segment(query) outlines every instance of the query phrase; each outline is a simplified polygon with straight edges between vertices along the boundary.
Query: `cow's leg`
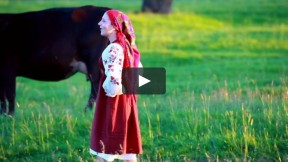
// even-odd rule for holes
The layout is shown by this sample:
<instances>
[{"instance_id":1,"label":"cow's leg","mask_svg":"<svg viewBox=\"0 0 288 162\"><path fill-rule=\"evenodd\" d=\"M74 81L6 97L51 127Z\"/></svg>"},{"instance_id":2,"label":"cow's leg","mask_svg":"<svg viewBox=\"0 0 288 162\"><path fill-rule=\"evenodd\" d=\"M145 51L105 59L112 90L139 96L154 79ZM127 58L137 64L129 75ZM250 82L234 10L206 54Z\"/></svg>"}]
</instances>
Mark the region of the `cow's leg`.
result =
<instances>
[{"instance_id":1,"label":"cow's leg","mask_svg":"<svg viewBox=\"0 0 288 162\"><path fill-rule=\"evenodd\" d=\"M4 100L2 100L2 96L1 95L0 104L0 115L2 115L6 113L7 109L5 98Z\"/></svg>"},{"instance_id":2,"label":"cow's leg","mask_svg":"<svg viewBox=\"0 0 288 162\"><path fill-rule=\"evenodd\" d=\"M87 104L85 108L85 111L90 110L92 110L95 102L96 102L97 95L98 91L99 83L100 79L100 72L96 72L99 73L99 75L97 77L90 75L89 78L91 85L91 91L89 99Z\"/></svg>"},{"instance_id":3,"label":"cow's leg","mask_svg":"<svg viewBox=\"0 0 288 162\"><path fill-rule=\"evenodd\" d=\"M107 47L108 43L108 39L107 39L104 37L99 37L98 44L97 42L97 47L93 47L92 49L88 50L90 54L87 55L91 57L84 61L87 67L87 74L89 79L91 83L91 91L89 99L87 104L85 108L85 111L90 110L92 110L95 102L96 102L99 84L100 81L101 71L98 65L98 61L102 54L102 51Z\"/></svg>"},{"instance_id":4,"label":"cow's leg","mask_svg":"<svg viewBox=\"0 0 288 162\"><path fill-rule=\"evenodd\" d=\"M95 87L91 81L91 91L89 99L85 108L85 112L88 110L92 110L95 102L96 101L96 97L97 96L93 95L93 90L94 92L93 87Z\"/></svg>"},{"instance_id":5,"label":"cow's leg","mask_svg":"<svg viewBox=\"0 0 288 162\"><path fill-rule=\"evenodd\" d=\"M6 113L7 110L5 109L7 109L6 104L5 93L4 78L5 77L0 77L0 113L1 115L5 113Z\"/></svg>"},{"instance_id":6,"label":"cow's leg","mask_svg":"<svg viewBox=\"0 0 288 162\"><path fill-rule=\"evenodd\" d=\"M6 84L5 92L7 100L9 104L8 111L8 115L13 115L15 111L15 100L16 92L15 94L16 90L16 76L12 74L11 74L9 75L8 76L6 80L5 78L5 86Z\"/></svg>"}]
</instances>

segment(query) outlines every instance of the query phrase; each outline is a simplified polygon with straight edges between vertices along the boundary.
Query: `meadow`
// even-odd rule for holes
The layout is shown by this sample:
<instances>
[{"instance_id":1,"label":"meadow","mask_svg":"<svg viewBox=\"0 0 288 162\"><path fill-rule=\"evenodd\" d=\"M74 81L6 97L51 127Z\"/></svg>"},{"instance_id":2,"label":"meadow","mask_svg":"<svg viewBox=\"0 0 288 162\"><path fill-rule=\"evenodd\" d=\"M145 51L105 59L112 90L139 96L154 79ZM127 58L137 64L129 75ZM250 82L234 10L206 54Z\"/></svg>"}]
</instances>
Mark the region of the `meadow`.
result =
<instances>
[{"instance_id":1,"label":"meadow","mask_svg":"<svg viewBox=\"0 0 288 162\"><path fill-rule=\"evenodd\" d=\"M75 0L51 1L34 0L30 1L17 1L1 0L0 5L0 12L14 13L38 10L51 7L80 6L88 4L112 7L126 12L132 21L137 37L136 41L140 51L142 63L146 67L165 67L167 74L167 89L165 95L139 95L139 117L142 136L144 153L139 156L139 161L271 161L288 161L288 1L284 0L271 1L267 0L232 0L228 1L220 0L175 0L173 4L173 12L168 15L145 13L140 12L141 0L125 0L121 1L103 0L91 1L85 0L80 2ZM83 74L78 74L68 79L58 82L41 82L21 77L17 77L17 85L16 112L15 116L0 116L0 161L14 162L25 161L96 161L94 157L89 154L89 145L91 126L94 110L84 114L84 108L90 92L90 86Z\"/></svg>"}]
</instances>

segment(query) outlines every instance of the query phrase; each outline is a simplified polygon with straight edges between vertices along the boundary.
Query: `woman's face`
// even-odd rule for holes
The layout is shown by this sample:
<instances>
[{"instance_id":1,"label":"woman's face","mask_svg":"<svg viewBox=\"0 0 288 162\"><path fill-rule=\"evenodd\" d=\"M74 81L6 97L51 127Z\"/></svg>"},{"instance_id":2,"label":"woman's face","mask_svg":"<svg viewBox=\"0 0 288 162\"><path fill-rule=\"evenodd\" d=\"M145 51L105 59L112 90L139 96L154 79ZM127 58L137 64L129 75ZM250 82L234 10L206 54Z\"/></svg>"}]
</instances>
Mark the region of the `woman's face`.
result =
<instances>
[{"instance_id":1,"label":"woman's face","mask_svg":"<svg viewBox=\"0 0 288 162\"><path fill-rule=\"evenodd\" d=\"M102 36L106 36L107 37L112 33L115 31L115 30L111 24L111 22L107 14L108 13L105 13L102 18L100 22L98 24L100 28L101 34Z\"/></svg>"}]
</instances>

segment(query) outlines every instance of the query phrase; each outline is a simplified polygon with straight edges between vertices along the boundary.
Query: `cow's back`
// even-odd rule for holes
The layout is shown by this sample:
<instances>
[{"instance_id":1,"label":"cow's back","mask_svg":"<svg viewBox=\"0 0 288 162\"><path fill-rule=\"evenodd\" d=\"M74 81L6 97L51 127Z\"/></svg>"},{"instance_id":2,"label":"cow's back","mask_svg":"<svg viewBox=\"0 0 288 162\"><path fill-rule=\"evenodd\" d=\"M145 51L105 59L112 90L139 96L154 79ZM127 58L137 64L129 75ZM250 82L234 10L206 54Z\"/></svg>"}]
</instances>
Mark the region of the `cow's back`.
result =
<instances>
[{"instance_id":1,"label":"cow's back","mask_svg":"<svg viewBox=\"0 0 288 162\"><path fill-rule=\"evenodd\" d=\"M100 38L98 23L107 8L88 6L77 8L63 8L49 9L41 11L31 12L16 14L0 14L0 43L1 63L5 66L4 64L8 64L16 69L17 76L23 76L39 80L59 80L67 78L71 74L73 74L73 70L70 65L74 60L81 61L91 59L95 59L99 56L91 56L91 50L97 50L97 44L104 38Z\"/></svg>"}]
</instances>

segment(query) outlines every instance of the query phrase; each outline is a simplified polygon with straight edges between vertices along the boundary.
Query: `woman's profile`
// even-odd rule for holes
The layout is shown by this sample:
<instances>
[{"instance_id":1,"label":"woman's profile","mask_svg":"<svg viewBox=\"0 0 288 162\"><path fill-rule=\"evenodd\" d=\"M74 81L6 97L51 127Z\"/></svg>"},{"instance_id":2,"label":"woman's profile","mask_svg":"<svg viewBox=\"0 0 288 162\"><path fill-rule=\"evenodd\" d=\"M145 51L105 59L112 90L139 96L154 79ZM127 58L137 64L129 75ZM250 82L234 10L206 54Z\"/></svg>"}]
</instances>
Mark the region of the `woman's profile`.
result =
<instances>
[{"instance_id":1,"label":"woman's profile","mask_svg":"<svg viewBox=\"0 0 288 162\"><path fill-rule=\"evenodd\" d=\"M125 14L117 10L108 10L103 16L101 21L98 24L100 28L101 34L109 39L110 43L103 52L99 60L99 66L102 72L100 80L99 89L97 97L95 114L92 126L90 148L90 153L96 155L97 155L98 161L113 161L114 159L118 159L128 161L137 161L137 154L142 154L142 145L138 117L137 96L134 94L122 94L122 80L123 82L122 72L123 68L138 67L140 60L140 54L135 43L135 34L131 22Z\"/></svg>"}]
</instances>

